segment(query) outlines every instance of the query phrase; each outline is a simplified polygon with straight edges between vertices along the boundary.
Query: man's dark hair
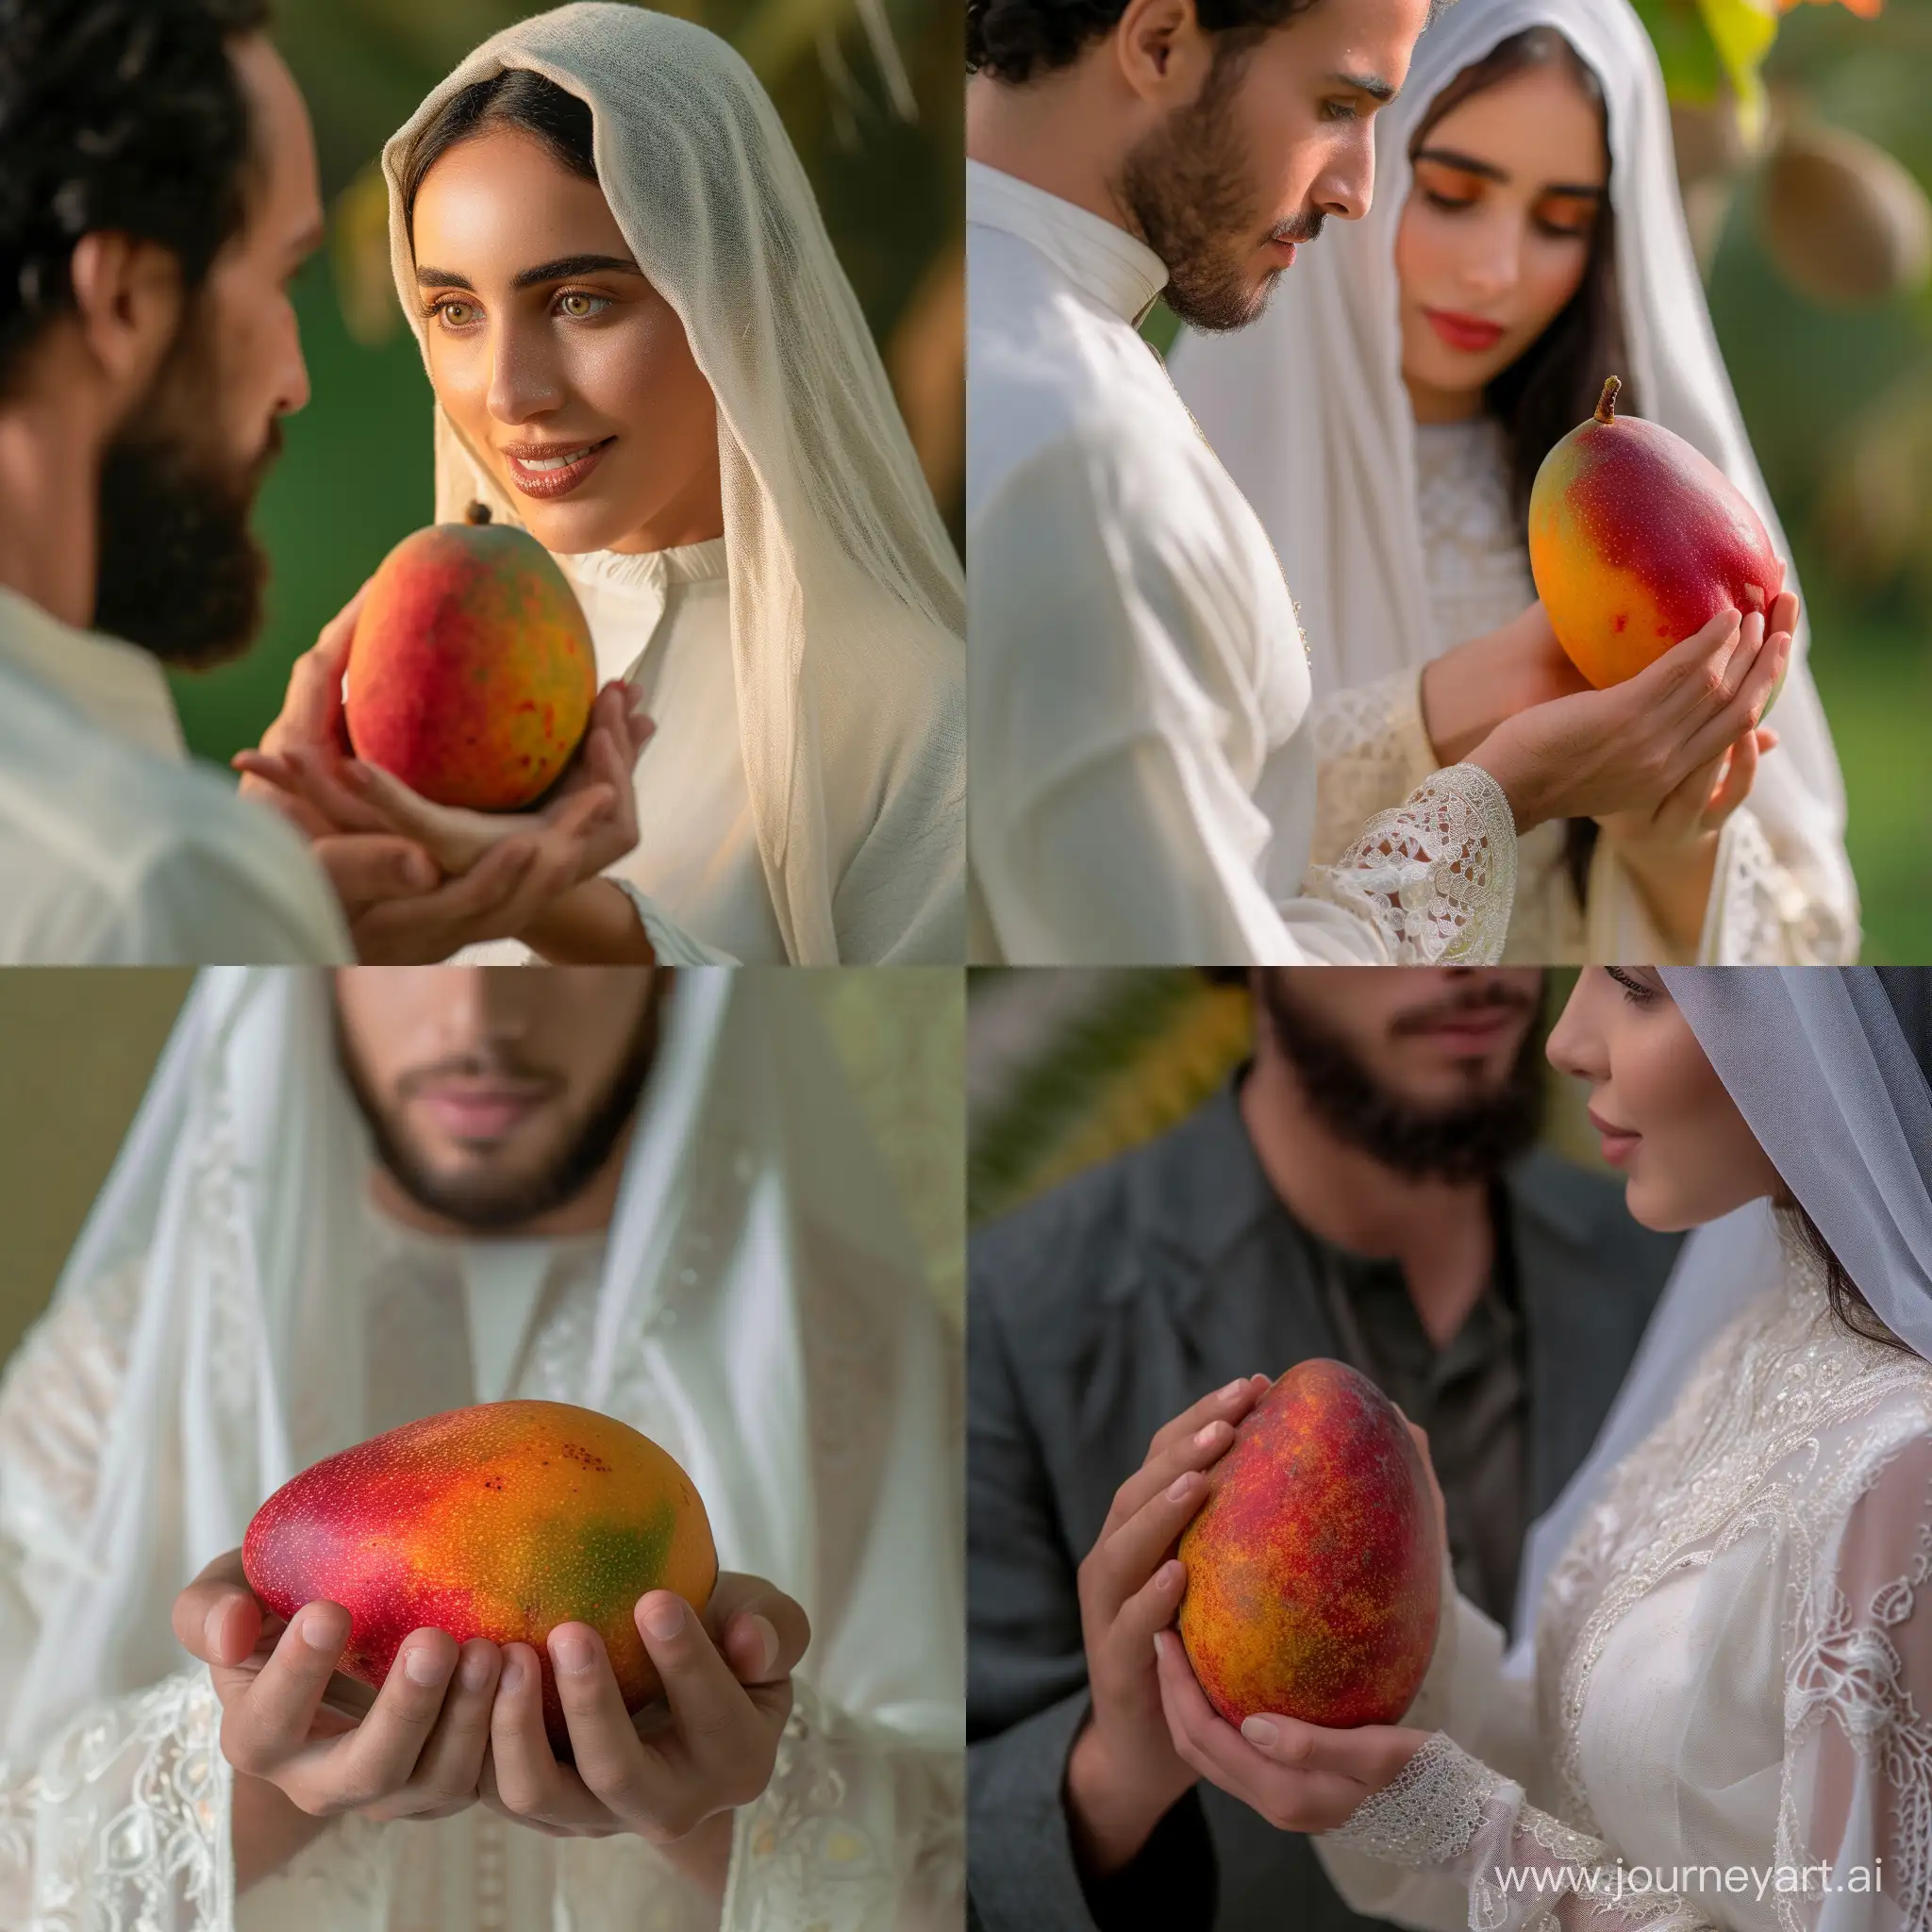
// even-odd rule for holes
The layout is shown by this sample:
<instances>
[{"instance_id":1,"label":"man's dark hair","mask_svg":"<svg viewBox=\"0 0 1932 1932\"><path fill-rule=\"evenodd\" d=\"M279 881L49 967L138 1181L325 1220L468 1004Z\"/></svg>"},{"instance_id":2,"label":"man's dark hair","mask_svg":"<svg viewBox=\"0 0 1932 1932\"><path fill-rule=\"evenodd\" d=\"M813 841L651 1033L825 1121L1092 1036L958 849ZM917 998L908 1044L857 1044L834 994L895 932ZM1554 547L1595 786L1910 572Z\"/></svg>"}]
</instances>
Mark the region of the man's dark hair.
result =
<instances>
[{"instance_id":1,"label":"man's dark hair","mask_svg":"<svg viewBox=\"0 0 1932 1932\"><path fill-rule=\"evenodd\" d=\"M1090 43L1112 31L1125 10L1126 0L966 0L967 68L1006 83L1019 84L1074 62ZM1202 29L1213 35L1235 33L1242 42L1250 42L1309 8L1317 0L1196 0L1195 13Z\"/></svg>"},{"instance_id":2,"label":"man's dark hair","mask_svg":"<svg viewBox=\"0 0 1932 1932\"><path fill-rule=\"evenodd\" d=\"M413 211L423 183L433 164L459 142L496 127L515 127L538 139L567 172L595 183L592 110L585 101L531 69L508 69L458 92L422 131L408 152L402 168L402 197L406 222L413 235Z\"/></svg>"},{"instance_id":3,"label":"man's dark hair","mask_svg":"<svg viewBox=\"0 0 1932 1932\"><path fill-rule=\"evenodd\" d=\"M74 301L69 266L75 244L89 232L113 231L164 246L178 258L187 293L199 290L217 253L242 225L252 138L248 102L231 60L229 42L266 25L268 0L0 0L0 394L4 394L26 347Z\"/></svg>"}]
</instances>

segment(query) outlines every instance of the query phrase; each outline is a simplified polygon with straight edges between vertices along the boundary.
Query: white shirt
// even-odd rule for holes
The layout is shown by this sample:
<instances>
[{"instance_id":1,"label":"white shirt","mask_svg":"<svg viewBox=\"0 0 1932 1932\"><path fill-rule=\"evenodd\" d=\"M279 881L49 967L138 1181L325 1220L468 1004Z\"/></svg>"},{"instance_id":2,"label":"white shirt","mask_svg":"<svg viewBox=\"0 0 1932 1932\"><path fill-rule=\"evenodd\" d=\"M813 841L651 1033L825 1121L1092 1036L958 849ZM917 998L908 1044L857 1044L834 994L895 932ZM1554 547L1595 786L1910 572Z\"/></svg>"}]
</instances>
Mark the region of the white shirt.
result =
<instances>
[{"instance_id":1,"label":"white shirt","mask_svg":"<svg viewBox=\"0 0 1932 1932\"><path fill-rule=\"evenodd\" d=\"M974 957L1021 963L1299 963L1439 958L1474 940L1477 958L1499 944L1513 874L1513 828L1493 781L1460 767L1444 788L1457 833L1488 838L1496 857L1479 896L1438 924L1461 935L1444 950L1401 912L1402 891L1440 896L1447 870L1416 816L1383 839L1366 868L1352 855L1313 887L1340 904L1300 896L1315 805L1315 758L1300 726L1311 700L1307 656L1289 590L1259 522L1204 441L1135 323L1167 280L1158 258L1118 226L1011 176L968 162L969 379L968 518Z\"/></svg>"},{"instance_id":2,"label":"white shirt","mask_svg":"<svg viewBox=\"0 0 1932 1932\"><path fill-rule=\"evenodd\" d=\"M0 962L30 964L333 963L354 958L340 908L323 874L291 828L189 759L161 665L139 647L65 625L25 597L0 587Z\"/></svg>"}]
</instances>

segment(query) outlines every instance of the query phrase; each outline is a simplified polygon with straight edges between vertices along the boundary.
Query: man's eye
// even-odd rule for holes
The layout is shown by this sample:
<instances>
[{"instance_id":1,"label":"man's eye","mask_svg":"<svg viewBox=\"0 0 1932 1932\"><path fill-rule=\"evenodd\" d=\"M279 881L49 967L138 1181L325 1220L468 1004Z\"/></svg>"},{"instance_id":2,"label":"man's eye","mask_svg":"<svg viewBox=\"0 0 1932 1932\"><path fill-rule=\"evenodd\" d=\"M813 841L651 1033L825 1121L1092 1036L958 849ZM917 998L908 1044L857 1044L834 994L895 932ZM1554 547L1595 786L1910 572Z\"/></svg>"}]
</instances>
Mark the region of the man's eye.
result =
<instances>
[{"instance_id":1,"label":"man's eye","mask_svg":"<svg viewBox=\"0 0 1932 1932\"><path fill-rule=\"evenodd\" d=\"M1350 99L1336 98L1324 103L1324 118L1336 121L1352 121L1359 118L1359 111L1356 103Z\"/></svg>"}]
</instances>

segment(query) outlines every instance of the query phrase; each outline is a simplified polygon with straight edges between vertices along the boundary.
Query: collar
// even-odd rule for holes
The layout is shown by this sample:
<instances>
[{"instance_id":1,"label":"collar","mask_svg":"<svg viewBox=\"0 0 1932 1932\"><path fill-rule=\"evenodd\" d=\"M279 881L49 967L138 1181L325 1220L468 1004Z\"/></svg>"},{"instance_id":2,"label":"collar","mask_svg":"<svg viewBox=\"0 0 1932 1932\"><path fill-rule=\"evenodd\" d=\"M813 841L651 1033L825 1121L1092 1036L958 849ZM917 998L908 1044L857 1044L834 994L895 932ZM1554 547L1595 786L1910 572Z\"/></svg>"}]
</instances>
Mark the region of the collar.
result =
<instances>
[{"instance_id":1,"label":"collar","mask_svg":"<svg viewBox=\"0 0 1932 1932\"><path fill-rule=\"evenodd\" d=\"M970 159L967 163L967 222L1013 234L1043 254L1076 289L1128 324L1136 324L1167 284L1166 267L1150 248L1114 223L1008 174Z\"/></svg>"},{"instance_id":2,"label":"collar","mask_svg":"<svg viewBox=\"0 0 1932 1932\"><path fill-rule=\"evenodd\" d=\"M555 559L574 580L663 595L675 587L707 581L721 581L728 578L727 540L724 537L657 552L635 553L599 552L558 556Z\"/></svg>"},{"instance_id":3,"label":"collar","mask_svg":"<svg viewBox=\"0 0 1932 1932\"><path fill-rule=\"evenodd\" d=\"M149 753L177 763L187 758L186 745L165 673L158 658L141 647L66 625L20 593L0 585L0 663L56 691L98 727Z\"/></svg>"}]
</instances>

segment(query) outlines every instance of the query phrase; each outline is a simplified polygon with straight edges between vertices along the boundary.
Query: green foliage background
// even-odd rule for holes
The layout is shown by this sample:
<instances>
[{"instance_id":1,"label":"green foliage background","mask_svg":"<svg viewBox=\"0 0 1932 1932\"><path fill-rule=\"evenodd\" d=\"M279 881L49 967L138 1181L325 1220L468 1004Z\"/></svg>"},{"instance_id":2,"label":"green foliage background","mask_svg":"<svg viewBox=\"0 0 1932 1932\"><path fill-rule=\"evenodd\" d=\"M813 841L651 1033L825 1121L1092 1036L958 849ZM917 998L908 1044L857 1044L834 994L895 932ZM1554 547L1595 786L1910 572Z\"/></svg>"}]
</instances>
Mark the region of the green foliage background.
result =
<instances>
[{"instance_id":1,"label":"green foliage background","mask_svg":"<svg viewBox=\"0 0 1932 1932\"><path fill-rule=\"evenodd\" d=\"M413 337L402 326L377 348L351 338L325 253L307 265L295 294L313 392L308 408L286 423L286 453L264 490L256 523L273 563L268 631L245 659L210 674L175 675L175 690L192 750L219 763L258 739L279 707L290 665L396 541L431 517L430 393ZM962 222L962 19L944 0L879 0L918 103L912 122L895 116L854 0L670 0L666 7L725 36L746 55L774 96L820 200L834 243L878 340L888 341L935 264L958 246ZM512 0L276 0L272 33L297 76L315 122L325 193L333 205L430 91L475 45L511 22L546 9Z\"/></svg>"}]
</instances>

